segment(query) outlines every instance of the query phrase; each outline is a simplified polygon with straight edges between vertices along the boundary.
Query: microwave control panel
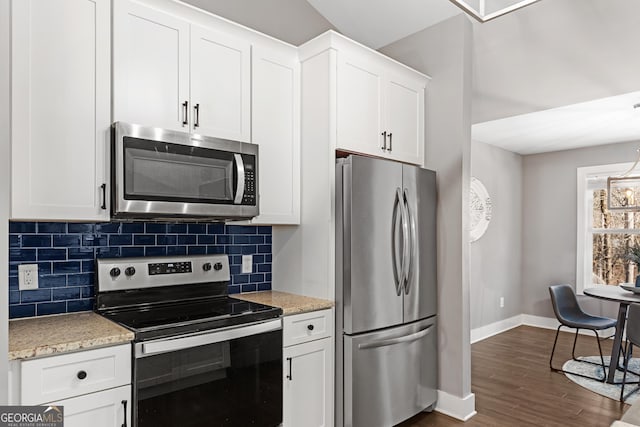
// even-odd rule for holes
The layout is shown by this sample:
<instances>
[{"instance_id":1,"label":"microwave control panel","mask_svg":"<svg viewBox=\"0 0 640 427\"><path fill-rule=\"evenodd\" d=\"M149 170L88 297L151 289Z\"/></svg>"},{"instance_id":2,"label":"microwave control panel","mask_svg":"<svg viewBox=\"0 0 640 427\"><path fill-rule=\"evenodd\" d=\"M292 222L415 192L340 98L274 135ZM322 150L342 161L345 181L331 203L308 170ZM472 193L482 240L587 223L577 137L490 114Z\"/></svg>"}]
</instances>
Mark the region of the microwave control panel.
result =
<instances>
[{"instance_id":1,"label":"microwave control panel","mask_svg":"<svg viewBox=\"0 0 640 427\"><path fill-rule=\"evenodd\" d=\"M243 198L241 204L255 206L256 204L256 166L255 164L256 160L256 156L246 155L242 155L243 159L245 171L245 188Z\"/></svg>"}]
</instances>

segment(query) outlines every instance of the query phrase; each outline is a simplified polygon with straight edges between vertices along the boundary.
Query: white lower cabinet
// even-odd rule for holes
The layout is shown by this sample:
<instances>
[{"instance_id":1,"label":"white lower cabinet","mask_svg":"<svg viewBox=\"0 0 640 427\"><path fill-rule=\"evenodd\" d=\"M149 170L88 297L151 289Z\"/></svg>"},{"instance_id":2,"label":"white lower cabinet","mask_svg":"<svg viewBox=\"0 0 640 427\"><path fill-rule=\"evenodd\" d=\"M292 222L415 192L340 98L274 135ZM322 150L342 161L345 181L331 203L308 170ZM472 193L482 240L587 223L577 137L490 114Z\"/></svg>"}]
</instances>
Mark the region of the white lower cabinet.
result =
<instances>
[{"instance_id":1,"label":"white lower cabinet","mask_svg":"<svg viewBox=\"0 0 640 427\"><path fill-rule=\"evenodd\" d=\"M60 405L64 407L64 427L116 427L131 426L131 344L127 344L24 360L18 360L10 362L9 381L9 403L13 405Z\"/></svg>"},{"instance_id":2,"label":"white lower cabinet","mask_svg":"<svg viewBox=\"0 0 640 427\"><path fill-rule=\"evenodd\" d=\"M284 382L283 391L284 395L283 404L284 408L283 419L283 427L328 427L334 425L333 409L334 391L333 309L320 311L285 317L284 322L284 341L283 366ZM300 325L304 325L308 333L306 341L300 339L299 331ZM331 326L316 334L318 324ZM286 346L292 342L297 342L298 344ZM296 334L295 339L290 335Z\"/></svg>"},{"instance_id":3,"label":"white lower cabinet","mask_svg":"<svg viewBox=\"0 0 640 427\"><path fill-rule=\"evenodd\" d=\"M59 405L63 406L64 412L64 427L114 427L131 426L131 386L123 386L117 388L89 394L56 402L48 403L51 405Z\"/></svg>"}]
</instances>

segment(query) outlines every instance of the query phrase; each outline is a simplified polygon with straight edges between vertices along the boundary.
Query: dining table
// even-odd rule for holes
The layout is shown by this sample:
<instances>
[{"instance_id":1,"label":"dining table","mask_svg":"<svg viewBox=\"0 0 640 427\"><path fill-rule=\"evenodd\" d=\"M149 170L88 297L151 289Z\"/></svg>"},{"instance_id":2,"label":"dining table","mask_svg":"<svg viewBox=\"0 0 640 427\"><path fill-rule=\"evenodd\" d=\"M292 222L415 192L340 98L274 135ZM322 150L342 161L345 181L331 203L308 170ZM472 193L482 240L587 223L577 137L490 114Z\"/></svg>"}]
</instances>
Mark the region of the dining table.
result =
<instances>
[{"instance_id":1,"label":"dining table","mask_svg":"<svg viewBox=\"0 0 640 427\"><path fill-rule=\"evenodd\" d=\"M619 303L616 327L615 328L614 342L612 348L606 382L610 384L614 384L615 375L616 371L619 367L619 360L623 335L626 321L628 306L634 303L640 303L640 293L636 293L624 289L620 286L606 285L588 288L583 290L584 295L603 300ZM630 287L634 284L628 284Z\"/></svg>"}]
</instances>

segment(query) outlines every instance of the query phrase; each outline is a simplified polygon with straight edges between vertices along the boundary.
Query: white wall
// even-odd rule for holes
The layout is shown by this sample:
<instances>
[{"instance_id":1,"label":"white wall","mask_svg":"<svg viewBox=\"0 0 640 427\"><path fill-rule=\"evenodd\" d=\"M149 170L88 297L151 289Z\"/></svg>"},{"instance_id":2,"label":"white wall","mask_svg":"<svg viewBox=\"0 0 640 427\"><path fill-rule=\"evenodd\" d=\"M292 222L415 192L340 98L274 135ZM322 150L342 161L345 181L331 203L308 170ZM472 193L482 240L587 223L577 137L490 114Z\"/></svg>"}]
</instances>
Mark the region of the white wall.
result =
<instances>
[{"instance_id":1,"label":"white wall","mask_svg":"<svg viewBox=\"0 0 640 427\"><path fill-rule=\"evenodd\" d=\"M426 167L437 171L438 203L437 215L438 225L438 265L439 371L439 390L472 404L469 411L473 412L473 399L466 399L471 396L469 293L468 193L469 185L471 115L471 76L472 38L470 21L465 16L459 15L380 49L383 53L433 77L427 91L426 132L426 146L425 155Z\"/></svg>"},{"instance_id":2,"label":"white wall","mask_svg":"<svg viewBox=\"0 0 640 427\"><path fill-rule=\"evenodd\" d=\"M626 143L614 144L549 153L523 156L523 217L522 281L523 313L554 318L547 287L552 284L565 283L575 284L576 279L577 187L576 169L580 167L627 162L633 162L637 156L638 141ZM586 311L615 318L617 314L617 305L588 297L579 297Z\"/></svg>"},{"instance_id":3,"label":"white wall","mask_svg":"<svg viewBox=\"0 0 640 427\"><path fill-rule=\"evenodd\" d=\"M8 355L8 233L10 169L10 72L9 65L10 37L9 0L0 0L0 355ZM0 384L6 385L0 388L0 404L6 404L8 393L8 362L6 357L0 357Z\"/></svg>"},{"instance_id":4,"label":"white wall","mask_svg":"<svg viewBox=\"0 0 640 427\"><path fill-rule=\"evenodd\" d=\"M491 197L492 205L492 219L484 235L478 240L470 244L470 308L471 328L473 329L506 319L522 313L521 289L522 209L522 156L481 142L473 141L471 145L471 174L482 182ZM499 302L500 297L504 297L504 307L500 309Z\"/></svg>"}]
</instances>

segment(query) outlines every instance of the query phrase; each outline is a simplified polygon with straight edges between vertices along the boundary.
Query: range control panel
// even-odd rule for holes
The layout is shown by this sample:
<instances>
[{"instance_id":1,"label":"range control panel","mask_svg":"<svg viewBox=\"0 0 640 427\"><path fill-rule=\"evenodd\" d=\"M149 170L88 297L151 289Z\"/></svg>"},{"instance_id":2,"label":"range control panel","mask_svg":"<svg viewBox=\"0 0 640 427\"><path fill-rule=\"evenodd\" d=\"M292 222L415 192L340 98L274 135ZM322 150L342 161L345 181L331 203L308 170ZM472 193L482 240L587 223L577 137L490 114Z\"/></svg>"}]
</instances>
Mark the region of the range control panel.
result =
<instances>
[{"instance_id":1,"label":"range control panel","mask_svg":"<svg viewBox=\"0 0 640 427\"><path fill-rule=\"evenodd\" d=\"M192 262L165 262L163 263L152 263L148 264L148 273L151 277L153 275L165 274L188 273L192 272Z\"/></svg>"},{"instance_id":2,"label":"range control panel","mask_svg":"<svg viewBox=\"0 0 640 427\"><path fill-rule=\"evenodd\" d=\"M184 256L146 257L128 258L101 258L96 261L96 267L98 287L98 292L105 292L138 289L166 286L176 286L200 283L230 282L230 275L229 260L227 255L186 255Z\"/></svg>"}]
</instances>

